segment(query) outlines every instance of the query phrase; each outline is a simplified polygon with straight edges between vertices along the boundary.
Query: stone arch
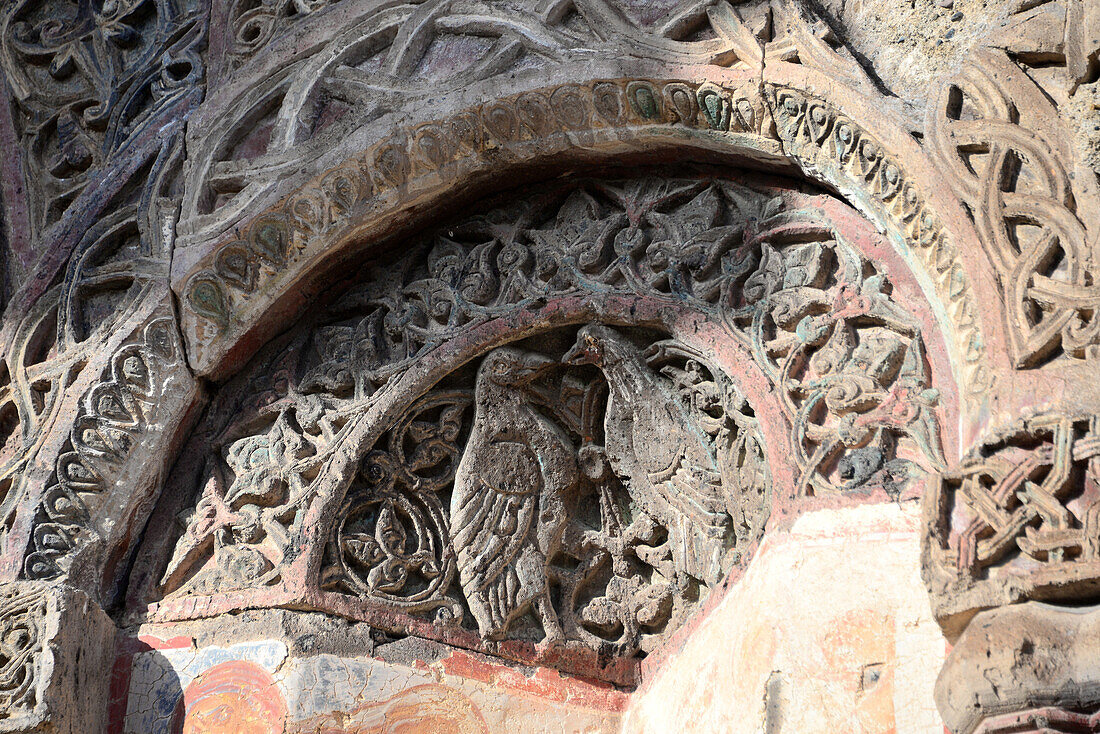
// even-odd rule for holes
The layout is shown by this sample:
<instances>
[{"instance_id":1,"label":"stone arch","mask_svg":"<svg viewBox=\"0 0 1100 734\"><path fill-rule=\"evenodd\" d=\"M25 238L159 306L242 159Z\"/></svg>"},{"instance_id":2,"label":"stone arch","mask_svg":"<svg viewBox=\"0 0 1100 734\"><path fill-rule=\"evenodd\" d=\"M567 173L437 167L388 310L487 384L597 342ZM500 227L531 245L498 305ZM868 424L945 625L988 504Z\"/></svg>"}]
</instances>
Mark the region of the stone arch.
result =
<instances>
[{"instance_id":1,"label":"stone arch","mask_svg":"<svg viewBox=\"0 0 1100 734\"><path fill-rule=\"evenodd\" d=\"M485 652L630 684L636 660L697 611L695 603L748 563L769 514L782 526L807 510L911 495L910 476L942 467L956 407L950 362L919 283L868 222L836 198L784 179L745 174L734 180L680 166L622 180L567 178L498 197L472 216L446 220L422 235L366 258L368 265L336 286L301 328L277 339L220 391L172 475L138 557L128 595L130 617L158 624L263 607L315 609ZM542 550L540 573L564 587L537 626L520 620L485 622L480 589L470 587L461 513L462 463L475 462L490 447L473 443L476 426L507 406L477 397L492 379L467 365L490 362L500 347L517 343L538 351L556 369L539 388L508 387L524 397L516 415L536 404L571 436L568 452L605 451L614 473L569 484L601 507L609 485L665 539L640 541L601 513L592 531L573 513L562 521L562 545ZM722 506L721 559L703 571L688 560L700 519L670 519L653 483L622 468L627 457L703 434L716 475L708 486ZM665 401L686 400L682 420L629 449L599 419L613 398L589 392L585 380L615 385L612 371L577 373L550 339L572 341L585 323L610 324L624 344L634 329L638 379L653 387L624 397L640 424ZM684 588L651 629L616 645L591 632L599 609L644 604L657 588L622 570L621 532L645 550L629 551L636 562L659 553ZM608 563L616 557L607 589L574 608L581 583L568 569ZM398 525L401 551L386 549L380 505ZM562 648L541 646L557 618L573 632ZM515 468L532 487L547 481L531 469ZM577 544L587 531L599 534L587 553ZM594 419L572 403L592 399ZM669 348L687 362L661 363ZM630 593L609 590L628 583L641 586Z\"/></svg>"},{"instance_id":2,"label":"stone arch","mask_svg":"<svg viewBox=\"0 0 1100 734\"><path fill-rule=\"evenodd\" d=\"M56 684L22 685L65 671L57 630L36 628L34 619L87 599L117 605L152 507L161 504L146 539L171 524L165 478L185 436L230 452L278 425L265 417L227 443L197 419L208 400L247 380L240 365L275 348L280 329L305 315L340 271L457 208L522 182L591 175L612 164L718 164L717 180L768 172L814 182L855 207L842 215L877 227L853 246L891 286L859 297L905 295L919 325L859 322L904 336L900 362L921 363L902 402L933 417L944 458L925 456L924 574L938 623L956 648L939 701L952 729L970 732L990 713L1050 704L1066 726L1095 726L1095 695L1076 683L1092 673L1076 671L1058 682L1014 678L989 690L964 668L970 662L1012 671L1042 650L1032 669L1064 671L1081 618L1026 604L991 615L980 610L1034 599L1076 603L1095 599L1097 562L1095 357L1097 349L1095 134L1088 125L1096 74L1097 13L1086 0L1017 2L971 39L979 48L930 93L895 99L874 59L853 56L838 35L853 12L821 6L829 25L792 0L702 3L671 12L660 28L612 0L511 3L490 17L459 3L273 0L264 3L147 1L141 5L81 3L72 15L26 0L0 12L0 58L10 105L0 106L0 138L5 141L4 217L13 286L0 329L0 409L4 440L0 486L0 597L19 625L20 686L0 694L33 727L53 715ZM557 338L593 318L640 342L672 340L712 375L738 376L747 405L783 426L785 397L751 347L731 364L707 361L709 320L667 304L646 324L580 302L568 304ZM234 597L233 608L305 605L359 619L362 609L263 590ZM194 596L153 601L168 619L224 609ZM808 455L795 432L763 441L765 449L804 464ZM483 338L465 356L483 363L511 338ZM1048 720L1044 711L982 723L989 730ZM829 473L868 443L852 439L829 455ZM777 478L799 491L807 472L781 463ZM520 329L538 330L545 311L523 309ZM1014 634L1048 622L1043 645ZM921 357L912 332L943 345ZM809 316L842 320L839 301ZM94 633L114 627L104 618L81 627ZM329 502L317 527L342 510ZM773 502L772 518L798 512ZM923 124L911 103L928 102ZM909 422L895 438L914 440Z\"/></svg>"}]
</instances>

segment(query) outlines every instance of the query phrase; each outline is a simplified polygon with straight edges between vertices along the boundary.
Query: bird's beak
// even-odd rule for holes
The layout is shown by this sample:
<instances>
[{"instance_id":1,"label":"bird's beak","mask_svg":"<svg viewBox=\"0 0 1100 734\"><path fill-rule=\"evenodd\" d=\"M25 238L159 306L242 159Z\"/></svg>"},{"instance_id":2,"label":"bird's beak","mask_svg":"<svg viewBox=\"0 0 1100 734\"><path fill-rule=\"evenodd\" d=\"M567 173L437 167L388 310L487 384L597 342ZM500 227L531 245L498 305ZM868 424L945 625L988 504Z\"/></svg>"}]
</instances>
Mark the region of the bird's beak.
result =
<instances>
[{"instance_id":1,"label":"bird's beak","mask_svg":"<svg viewBox=\"0 0 1100 734\"><path fill-rule=\"evenodd\" d=\"M563 356L562 361L565 364L575 366L594 363L594 356L586 347L584 341L579 341Z\"/></svg>"},{"instance_id":2,"label":"bird's beak","mask_svg":"<svg viewBox=\"0 0 1100 734\"><path fill-rule=\"evenodd\" d=\"M527 354L519 365L516 371L517 376L521 382L530 382L537 378L544 372L550 368L559 364L558 362L542 355L536 354Z\"/></svg>"}]
</instances>

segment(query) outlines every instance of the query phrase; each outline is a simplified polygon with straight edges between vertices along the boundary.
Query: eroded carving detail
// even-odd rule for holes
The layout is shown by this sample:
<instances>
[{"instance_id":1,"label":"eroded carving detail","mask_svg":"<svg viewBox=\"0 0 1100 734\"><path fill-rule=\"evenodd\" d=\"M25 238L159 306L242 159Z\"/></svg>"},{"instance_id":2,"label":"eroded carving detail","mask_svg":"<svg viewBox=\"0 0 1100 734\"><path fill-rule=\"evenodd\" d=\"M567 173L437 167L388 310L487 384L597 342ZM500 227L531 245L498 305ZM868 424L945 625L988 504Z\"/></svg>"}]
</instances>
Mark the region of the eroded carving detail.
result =
<instances>
[{"instance_id":1,"label":"eroded carving detail","mask_svg":"<svg viewBox=\"0 0 1100 734\"><path fill-rule=\"evenodd\" d=\"M72 2L50 3L22 0L6 9L0 34L0 60L17 104L19 131L28 155L25 177L32 196L32 231L38 237L65 212L91 180L88 175L115 156L124 156L127 146L141 135L156 115L193 91L204 75L199 52L204 34L201 11L193 3L164 0L124 0L102 3Z\"/></svg>"},{"instance_id":2,"label":"eroded carving detail","mask_svg":"<svg viewBox=\"0 0 1100 734\"><path fill-rule=\"evenodd\" d=\"M212 134L193 139L196 164L183 214L188 227L214 236L278 180L279 173L322 153L346 132L408 104L512 72L565 63L626 56L758 70L763 52L752 30L770 27L771 10L766 0L732 7L726 2L683 8L656 28L652 8L638 16L637 8L603 0L573 0L546 5L532 0L476 2L454 0L404 3L374 11L325 0L265 0L230 3L224 31L232 65L262 46L294 24L305 36L325 22L318 16L338 14L347 25L319 51L289 74L259 77L246 94L231 103ZM495 118L500 131L507 133L516 122L507 109ZM535 114L547 114L534 95Z\"/></svg>"},{"instance_id":3,"label":"eroded carving detail","mask_svg":"<svg viewBox=\"0 0 1100 734\"><path fill-rule=\"evenodd\" d=\"M289 22L309 15L337 1L338 0L262 0L258 2L251 0L232 0L228 5L229 21L226 30L230 38L229 55L237 63L249 57L267 45L280 29Z\"/></svg>"},{"instance_id":4,"label":"eroded carving detail","mask_svg":"<svg viewBox=\"0 0 1100 734\"><path fill-rule=\"evenodd\" d=\"M0 722L34 710L37 702L36 691L36 673L44 640L41 626L46 622L46 587L34 588L18 585L6 585L0 595Z\"/></svg>"},{"instance_id":5,"label":"eroded carving detail","mask_svg":"<svg viewBox=\"0 0 1100 734\"><path fill-rule=\"evenodd\" d=\"M173 319L162 317L152 321L144 328L140 340L125 345L114 354L102 381L94 385L82 398L79 411L71 426L68 448L56 459L54 481L47 488L36 518L31 549L25 560L24 575L31 579L51 579L64 571L63 558L77 546L77 535L96 532L91 520L92 514L112 487L120 467L129 457L136 443L158 421L158 406L181 358Z\"/></svg>"},{"instance_id":6,"label":"eroded carving detail","mask_svg":"<svg viewBox=\"0 0 1100 734\"><path fill-rule=\"evenodd\" d=\"M1043 707L1010 714L995 715L983 720L978 728L974 730L974 734L1092 734L1100 731L1100 712L1090 714L1072 711L1057 707Z\"/></svg>"},{"instance_id":7,"label":"eroded carving detail","mask_svg":"<svg viewBox=\"0 0 1100 734\"><path fill-rule=\"evenodd\" d=\"M728 91L710 83L656 82L645 80L610 80L587 85L567 85L529 92L459 113L446 122L428 123L400 132L320 178L250 225L248 238L223 244L213 257L213 268L194 274L183 288L189 305L213 327L205 333L214 338L224 331L240 303L247 301L261 280L275 277L315 241L347 224L371 198L386 195L402 197L413 184L439 186L459 164L510 144L557 137L564 145L566 132L630 125L678 124L706 129L758 133L763 123L754 90Z\"/></svg>"}]
</instances>

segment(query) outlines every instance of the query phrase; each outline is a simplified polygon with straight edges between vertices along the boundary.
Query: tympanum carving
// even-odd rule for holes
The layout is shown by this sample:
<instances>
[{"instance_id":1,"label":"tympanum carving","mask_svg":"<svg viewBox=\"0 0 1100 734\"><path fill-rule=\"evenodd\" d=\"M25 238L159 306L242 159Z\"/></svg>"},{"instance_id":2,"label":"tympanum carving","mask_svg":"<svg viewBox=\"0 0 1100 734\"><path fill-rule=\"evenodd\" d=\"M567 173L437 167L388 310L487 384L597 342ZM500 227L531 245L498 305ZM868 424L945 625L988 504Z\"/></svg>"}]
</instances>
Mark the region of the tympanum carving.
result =
<instances>
[{"instance_id":1,"label":"tympanum carving","mask_svg":"<svg viewBox=\"0 0 1100 734\"><path fill-rule=\"evenodd\" d=\"M147 587L155 614L176 615L217 591L265 589L276 598L369 617L377 622L495 645L513 641L608 651L620 660L652 649L754 548L772 506L766 442L727 353L736 349L782 417L795 497L808 498L898 486L893 479L941 466L938 402L918 320L895 300L891 281L851 244L815 196L759 182L649 176L619 181L580 180L548 185L422 236L367 265L342 295L333 294L318 320L287 335L260 360L260 371L224 394L194 445L193 506L178 509L179 525ZM678 334L681 310L714 325L714 347Z\"/></svg>"}]
</instances>

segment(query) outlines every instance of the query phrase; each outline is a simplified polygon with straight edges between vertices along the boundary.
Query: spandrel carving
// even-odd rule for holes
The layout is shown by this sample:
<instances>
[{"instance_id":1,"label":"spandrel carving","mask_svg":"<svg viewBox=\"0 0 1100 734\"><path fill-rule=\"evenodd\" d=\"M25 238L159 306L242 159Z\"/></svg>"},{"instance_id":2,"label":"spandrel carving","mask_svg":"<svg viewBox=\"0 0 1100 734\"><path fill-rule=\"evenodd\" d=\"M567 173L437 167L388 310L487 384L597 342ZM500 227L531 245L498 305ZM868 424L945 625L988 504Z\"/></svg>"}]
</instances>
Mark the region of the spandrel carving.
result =
<instances>
[{"instance_id":1,"label":"spandrel carving","mask_svg":"<svg viewBox=\"0 0 1100 734\"><path fill-rule=\"evenodd\" d=\"M950 186L969 209L987 255L1002 280L1011 354L1017 368L1035 368L1057 358L1085 359L1100 338L1095 306L1098 296L1094 278L1098 243L1094 222L1100 203L1093 173L1076 165L1071 132L1058 113L1059 98L1068 107L1064 91L1044 88L1024 61L1042 56L1019 49L1015 59L1003 51L987 47L955 77L945 82L928 112L929 147ZM1085 60L1070 58L1070 67ZM1072 33L1085 24L1078 19Z\"/></svg>"}]
</instances>

